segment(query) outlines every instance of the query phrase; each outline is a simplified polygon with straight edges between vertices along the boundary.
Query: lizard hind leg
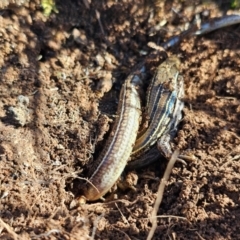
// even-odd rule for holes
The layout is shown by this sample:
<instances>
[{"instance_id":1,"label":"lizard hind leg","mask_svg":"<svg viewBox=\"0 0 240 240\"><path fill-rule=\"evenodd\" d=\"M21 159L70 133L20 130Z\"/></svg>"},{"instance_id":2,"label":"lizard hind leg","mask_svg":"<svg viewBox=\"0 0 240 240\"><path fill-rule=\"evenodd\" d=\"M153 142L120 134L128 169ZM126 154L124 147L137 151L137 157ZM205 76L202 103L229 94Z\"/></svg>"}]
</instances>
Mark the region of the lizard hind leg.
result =
<instances>
[{"instance_id":1,"label":"lizard hind leg","mask_svg":"<svg viewBox=\"0 0 240 240\"><path fill-rule=\"evenodd\" d=\"M170 159L173 153L173 151L171 145L172 144L171 142L175 134L171 133L169 133L164 135L158 140L157 145L157 147L161 154L168 160ZM177 158L177 160L185 165L187 165L186 161L191 162L195 161L197 158L192 154L180 154Z\"/></svg>"}]
</instances>

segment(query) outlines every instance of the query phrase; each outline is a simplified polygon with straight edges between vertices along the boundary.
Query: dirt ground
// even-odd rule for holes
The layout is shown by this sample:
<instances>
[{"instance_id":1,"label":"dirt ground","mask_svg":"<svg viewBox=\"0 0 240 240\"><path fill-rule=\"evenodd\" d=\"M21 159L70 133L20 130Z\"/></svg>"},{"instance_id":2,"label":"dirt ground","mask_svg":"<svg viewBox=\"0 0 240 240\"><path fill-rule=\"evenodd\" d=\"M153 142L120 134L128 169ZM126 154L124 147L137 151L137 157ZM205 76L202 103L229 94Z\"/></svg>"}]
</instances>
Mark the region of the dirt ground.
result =
<instances>
[{"instance_id":1,"label":"dirt ground","mask_svg":"<svg viewBox=\"0 0 240 240\"><path fill-rule=\"evenodd\" d=\"M137 1L129 0L115 1L111 0L93 1L89 5L87 0L56 1L56 11L45 17L39 0L27 1L9 1L5 0L1 2L0 19L0 202L0 239L145 239L151 227L150 217L160 179L164 172L167 162L163 159L144 169L140 169L129 173L136 182L135 188L124 191L116 188L105 196L107 200L78 206L76 199L82 183L82 178L87 178L87 169L96 158L103 145L113 121L121 85L133 66L146 57L152 50L148 43L160 44L183 30L198 16L203 22L211 18L231 13L231 1L176 1ZM202 36L184 40L181 44L168 51L168 55L177 54L182 60L182 73L185 83L185 99L184 117L180 125L178 135L173 141L183 152L188 151L196 156L197 160L186 164L179 163L175 165L165 191L159 211L158 225L153 239L240 239L239 223L240 219L240 123L240 25L235 25Z\"/></svg>"}]
</instances>

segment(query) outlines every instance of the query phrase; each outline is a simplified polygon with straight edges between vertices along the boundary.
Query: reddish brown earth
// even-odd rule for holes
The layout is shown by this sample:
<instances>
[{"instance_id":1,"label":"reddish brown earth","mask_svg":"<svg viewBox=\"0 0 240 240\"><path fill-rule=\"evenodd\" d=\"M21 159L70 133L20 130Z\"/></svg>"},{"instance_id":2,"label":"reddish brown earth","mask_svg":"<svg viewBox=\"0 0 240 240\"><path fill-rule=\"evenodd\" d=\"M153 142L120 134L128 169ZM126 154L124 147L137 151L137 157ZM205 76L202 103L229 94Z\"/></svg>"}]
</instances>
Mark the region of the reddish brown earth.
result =
<instances>
[{"instance_id":1,"label":"reddish brown earth","mask_svg":"<svg viewBox=\"0 0 240 240\"><path fill-rule=\"evenodd\" d=\"M159 44L182 31L198 14L203 21L230 13L230 1L203 2L197 1L192 5L184 1L139 1L94 1L88 6L86 1L56 1L58 13L52 13L49 17L45 17L39 1L8 1L4 0L0 12L0 184L0 239L91 239L145 239L151 227L150 217L159 183L166 166L166 160L162 160L146 168L130 173L137 180L135 191L115 189L112 193L106 195L106 202L100 201L79 206L76 201L78 189L81 184L80 178L87 178L86 169L97 156L103 145L116 109L119 90L123 81L134 65L141 61L152 50L147 46L151 42ZM176 54L181 57L186 96L185 100L184 117L180 125L178 134L174 141L182 151L188 151L196 156L197 160L186 165L177 163L171 173L158 214L158 225L153 239L240 239L240 192L240 129L239 125L240 111L240 24L216 31L205 36L188 39L172 50L168 51L168 55Z\"/></svg>"}]
</instances>

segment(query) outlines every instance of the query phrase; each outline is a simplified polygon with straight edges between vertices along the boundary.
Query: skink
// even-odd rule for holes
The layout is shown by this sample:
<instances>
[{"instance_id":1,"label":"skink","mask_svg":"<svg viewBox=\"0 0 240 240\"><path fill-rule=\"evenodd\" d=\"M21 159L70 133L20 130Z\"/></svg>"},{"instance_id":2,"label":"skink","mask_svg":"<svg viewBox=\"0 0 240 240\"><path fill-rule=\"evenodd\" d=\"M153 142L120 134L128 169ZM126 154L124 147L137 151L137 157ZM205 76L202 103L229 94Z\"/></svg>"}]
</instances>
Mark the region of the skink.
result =
<instances>
[{"instance_id":1,"label":"skink","mask_svg":"<svg viewBox=\"0 0 240 240\"><path fill-rule=\"evenodd\" d=\"M163 67L160 66L149 87L147 99L147 117L150 124L148 129L140 132L139 138L136 141L131 158L134 159L127 164L127 169L132 169L145 166L154 161L162 156L169 158L173 154L170 146L170 142L176 133L178 124L182 117L183 102L181 100L184 94L183 81L181 75L176 78L178 70L179 69L171 67L171 62L169 65L168 60L164 63L174 70L168 71ZM203 24L197 29L197 25L170 39L161 45L165 49L172 47L179 43L184 37L196 35L202 35L220 28L240 23L240 15L228 15L215 19ZM166 73L169 73L169 79L176 79L180 83L175 90L179 93L176 99L175 105L172 109L172 100L177 94L173 95L169 92L168 98L157 94L164 88L162 84L157 85L155 81L158 80L158 76L166 77ZM170 112L173 111L172 117L169 124L165 124L169 121L170 114L166 109L167 107ZM159 138L157 146L149 149L156 141L157 138ZM182 156L181 154L180 158L189 158L186 156ZM158 146L160 152L156 151ZM162 115L158 114L162 111ZM158 126L155 122L159 122ZM189 157L192 159L195 157ZM176 65L178 65L176 60Z\"/></svg>"},{"instance_id":2,"label":"skink","mask_svg":"<svg viewBox=\"0 0 240 240\"><path fill-rule=\"evenodd\" d=\"M116 120L112 130L104 148L97 160L95 162L90 174L89 180L84 187L83 190L85 198L89 201L93 201L98 199L106 193L107 193L117 180L123 171L131 154L133 146L137 136L141 112L140 97L138 92L138 88L144 76L145 68L143 67L129 75L121 89L120 96L120 101L118 107Z\"/></svg>"},{"instance_id":3,"label":"skink","mask_svg":"<svg viewBox=\"0 0 240 240\"><path fill-rule=\"evenodd\" d=\"M138 157L150 149L151 146L154 145L159 138L167 134L176 127L181 118L181 113L183 106L183 102L180 100L183 96L183 81L181 76L179 76L179 72L180 60L176 57L170 57L157 68L156 73L152 79L148 90L146 110L146 114L149 121L149 125L145 132L141 133L140 137L136 140L131 157L134 158ZM163 149L164 155L169 154Z\"/></svg>"}]
</instances>

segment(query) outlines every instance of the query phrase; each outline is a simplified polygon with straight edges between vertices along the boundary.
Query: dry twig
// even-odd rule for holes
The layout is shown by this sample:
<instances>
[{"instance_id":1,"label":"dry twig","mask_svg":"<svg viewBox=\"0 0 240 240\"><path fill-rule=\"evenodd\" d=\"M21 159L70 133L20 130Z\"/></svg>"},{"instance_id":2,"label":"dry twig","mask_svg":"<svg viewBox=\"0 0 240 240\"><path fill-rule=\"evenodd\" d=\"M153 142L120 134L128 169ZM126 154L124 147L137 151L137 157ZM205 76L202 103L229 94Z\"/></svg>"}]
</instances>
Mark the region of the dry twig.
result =
<instances>
[{"instance_id":1,"label":"dry twig","mask_svg":"<svg viewBox=\"0 0 240 240\"><path fill-rule=\"evenodd\" d=\"M147 240L151 240L153 236L157 226L157 212L161 203L163 196L164 189L168 180L173 167L178 157L179 153L178 149L177 151L176 149L172 156L168 163L168 164L163 177L160 182L157 194L157 197L154 206L151 216L152 227L148 235Z\"/></svg>"}]
</instances>

